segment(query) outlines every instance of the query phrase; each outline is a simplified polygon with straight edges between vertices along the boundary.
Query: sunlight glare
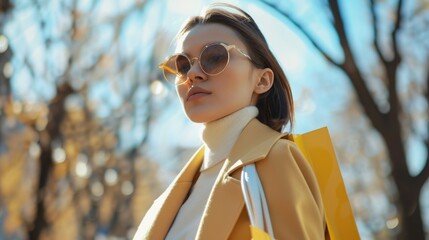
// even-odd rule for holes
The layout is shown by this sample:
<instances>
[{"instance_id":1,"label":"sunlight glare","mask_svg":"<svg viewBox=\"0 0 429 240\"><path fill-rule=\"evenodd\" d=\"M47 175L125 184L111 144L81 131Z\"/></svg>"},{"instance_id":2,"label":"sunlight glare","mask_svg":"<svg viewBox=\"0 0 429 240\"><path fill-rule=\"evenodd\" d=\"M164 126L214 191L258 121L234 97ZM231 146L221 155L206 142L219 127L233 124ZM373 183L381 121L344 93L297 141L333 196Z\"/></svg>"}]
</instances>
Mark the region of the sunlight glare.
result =
<instances>
[{"instance_id":1,"label":"sunlight glare","mask_svg":"<svg viewBox=\"0 0 429 240\"><path fill-rule=\"evenodd\" d=\"M123 195L127 196L131 195L134 191L134 187L132 183L130 181L126 181L122 183L121 187L121 191Z\"/></svg>"},{"instance_id":2,"label":"sunlight glare","mask_svg":"<svg viewBox=\"0 0 429 240\"><path fill-rule=\"evenodd\" d=\"M11 62L8 62L4 65L3 70L3 75L7 78L11 78L11 77L13 73L13 64L12 66Z\"/></svg>"},{"instance_id":3,"label":"sunlight glare","mask_svg":"<svg viewBox=\"0 0 429 240\"><path fill-rule=\"evenodd\" d=\"M5 52L8 48L8 40L5 35L0 35L0 53L1 53Z\"/></svg>"},{"instance_id":4,"label":"sunlight glare","mask_svg":"<svg viewBox=\"0 0 429 240\"><path fill-rule=\"evenodd\" d=\"M150 87L152 94L158 97L163 97L167 94L167 90L164 85L160 80L155 80L151 83Z\"/></svg>"},{"instance_id":5,"label":"sunlight glare","mask_svg":"<svg viewBox=\"0 0 429 240\"><path fill-rule=\"evenodd\" d=\"M59 163L63 163L66 159L66 155L64 149L60 147L58 147L54 149L52 157L53 157L54 162L58 164Z\"/></svg>"},{"instance_id":6,"label":"sunlight glare","mask_svg":"<svg viewBox=\"0 0 429 240\"><path fill-rule=\"evenodd\" d=\"M169 0L167 4L167 11L168 13L177 14L183 15L183 13L196 12L200 9L202 8L202 2L200 1L186 0L179 1L175 0Z\"/></svg>"},{"instance_id":7,"label":"sunlight glare","mask_svg":"<svg viewBox=\"0 0 429 240\"><path fill-rule=\"evenodd\" d=\"M38 143L34 142L32 142L29 149L30 156L32 156L34 158L38 158L40 156L41 150L40 145Z\"/></svg>"},{"instance_id":8,"label":"sunlight glare","mask_svg":"<svg viewBox=\"0 0 429 240\"><path fill-rule=\"evenodd\" d=\"M88 163L88 159L86 155L82 154L79 154L78 157L75 169L76 175L83 178L88 178L91 174L92 170Z\"/></svg>"},{"instance_id":9,"label":"sunlight glare","mask_svg":"<svg viewBox=\"0 0 429 240\"><path fill-rule=\"evenodd\" d=\"M118 182L118 172L114 169L107 169L104 176L105 180L105 181L109 186L113 186L114 185Z\"/></svg>"},{"instance_id":10,"label":"sunlight glare","mask_svg":"<svg viewBox=\"0 0 429 240\"><path fill-rule=\"evenodd\" d=\"M396 228L399 224L399 220L396 216L395 218L390 219L386 221L386 225L388 229L392 229Z\"/></svg>"},{"instance_id":11,"label":"sunlight glare","mask_svg":"<svg viewBox=\"0 0 429 240\"><path fill-rule=\"evenodd\" d=\"M90 188L91 188L91 192L94 196L99 197L101 197L104 193L104 187L102 183L98 181L97 181L93 183Z\"/></svg>"},{"instance_id":12,"label":"sunlight glare","mask_svg":"<svg viewBox=\"0 0 429 240\"><path fill-rule=\"evenodd\" d=\"M290 25L283 22L274 14L263 9L259 6L255 4L250 4L248 10L252 15L266 37L272 51L282 66L286 71L301 72L305 70L307 66L306 56L306 47L293 31L291 29ZM281 37L279 37L279 32L282 32Z\"/></svg>"}]
</instances>

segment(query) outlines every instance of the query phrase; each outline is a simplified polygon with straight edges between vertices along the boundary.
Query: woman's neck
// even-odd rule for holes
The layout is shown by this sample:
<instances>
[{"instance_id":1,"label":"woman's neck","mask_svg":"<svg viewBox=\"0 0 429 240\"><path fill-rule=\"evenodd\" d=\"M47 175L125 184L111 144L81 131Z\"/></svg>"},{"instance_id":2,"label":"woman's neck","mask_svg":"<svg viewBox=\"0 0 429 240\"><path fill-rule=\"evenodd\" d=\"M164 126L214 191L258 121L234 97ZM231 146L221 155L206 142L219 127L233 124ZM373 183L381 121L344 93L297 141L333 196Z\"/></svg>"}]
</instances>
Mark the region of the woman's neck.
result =
<instances>
[{"instance_id":1,"label":"woman's neck","mask_svg":"<svg viewBox=\"0 0 429 240\"><path fill-rule=\"evenodd\" d=\"M254 106L247 106L220 119L204 124L204 128L202 133L202 137L205 147L205 152L203 164L200 171L202 171L215 165L226 158L240 134L249 121L258 115L258 109Z\"/></svg>"}]
</instances>

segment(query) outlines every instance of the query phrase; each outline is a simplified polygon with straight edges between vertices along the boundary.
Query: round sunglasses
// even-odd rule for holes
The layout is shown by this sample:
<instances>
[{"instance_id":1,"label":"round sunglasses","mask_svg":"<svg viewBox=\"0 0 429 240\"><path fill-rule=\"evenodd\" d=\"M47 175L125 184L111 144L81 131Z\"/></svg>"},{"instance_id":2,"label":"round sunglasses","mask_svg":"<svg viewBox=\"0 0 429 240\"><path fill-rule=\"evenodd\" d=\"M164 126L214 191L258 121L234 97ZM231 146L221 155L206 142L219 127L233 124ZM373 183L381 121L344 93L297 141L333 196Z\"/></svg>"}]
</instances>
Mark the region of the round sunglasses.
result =
<instances>
[{"instance_id":1,"label":"round sunglasses","mask_svg":"<svg viewBox=\"0 0 429 240\"><path fill-rule=\"evenodd\" d=\"M163 69L164 76L167 81L179 85L185 83L187 78L187 74L191 68L195 60L197 60L202 71L206 74L210 76L214 76L222 73L225 69L228 64L230 59L230 55L229 51L232 49L236 49L239 53L250 60L252 60L249 55L245 53L240 49L234 45L228 45L224 43L213 43L205 46L202 50L199 57L191 58L182 53L175 54L169 57L163 62L158 66Z\"/></svg>"}]
</instances>

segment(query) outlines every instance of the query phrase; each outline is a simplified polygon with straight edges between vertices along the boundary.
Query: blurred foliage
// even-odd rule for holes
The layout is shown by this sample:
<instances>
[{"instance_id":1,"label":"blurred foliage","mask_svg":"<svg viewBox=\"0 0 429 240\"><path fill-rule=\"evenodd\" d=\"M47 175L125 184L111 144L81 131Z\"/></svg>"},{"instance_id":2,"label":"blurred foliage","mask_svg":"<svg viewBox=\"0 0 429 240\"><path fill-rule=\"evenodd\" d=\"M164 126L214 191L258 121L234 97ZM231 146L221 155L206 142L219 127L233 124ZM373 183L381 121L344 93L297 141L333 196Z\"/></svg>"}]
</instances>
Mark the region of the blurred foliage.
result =
<instances>
[{"instance_id":1,"label":"blurred foliage","mask_svg":"<svg viewBox=\"0 0 429 240\"><path fill-rule=\"evenodd\" d=\"M122 1L112 0L85 1L81 0L46 1L2 0L0 7L0 239L99 239L112 238L127 239L131 237L145 212L194 150L186 134L188 127L175 112L180 111L173 96L159 80L161 76L156 66L168 49L170 40L177 29L172 29L177 12L165 16L168 2L137 0ZM351 97L340 100L346 104L342 109L332 113L332 134L351 201L362 236L377 239L388 239L399 235L401 220L396 188L392 176L388 153L381 137L373 128L354 94L345 89ZM415 1L423 3L409 17L402 33L402 50L404 61L399 96L403 104L401 118L404 136L421 136L427 126L427 105L422 97L428 83L421 80L424 73L427 49L427 2ZM381 108L386 110L383 69L360 53L363 46L353 46L358 61L363 72L372 94ZM319 22L311 11L310 4L299 1L265 1L279 3L278 10L296 9L291 17L310 23ZM324 89L305 89L297 98L298 111L311 100L321 95ZM325 69L325 73L315 72L314 78L328 89L327 97L337 85L328 86L326 79L338 78L333 69ZM376 1L381 15L386 16L380 26L395 20L394 13L382 9L391 9L392 1ZM320 16L325 14L326 0L312 6ZM149 135L154 133L164 149L154 149ZM388 57L387 37L380 40ZM263 4L256 5L282 20ZM328 109L321 105L316 120ZM388 28L379 27L384 34L389 33ZM323 33L319 27L311 36ZM164 18L169 20L166 26L161 26ZM412 41L418 42L412 46L405 44ZM326 24L322 21L312 27ZM271 26L260 26L265 30ZM331 43L325 40L325 47ZM174 127L167 128L174 121Z\"/></svg>"},{"instance_id":2,"label":"blurred foliage","mask_svg":"<svg viewBox=\"0 0 429 240\"><path fill-rule=\"evenodd\" d=\"M0 38L2 79L1 83L0 152L0 239L93 239L111 236L130 238L153 200L163 188L159 181L157 164L142 154L146 139L147 126L150 121L150 115L146 113L151 107L153 93L147 89L157 77L152 74L152 48L147 46L144 53L122 50L121 45L133 43L130 39L121 38L131 19L136 17L145 18L145 1L135 1L130 4L117 4L121 8L106 10L112 4L104 1L18 1L13 1L13 8L2 8ZM142 35L133 44L141 44Z\"/></svg>"}]
</instances>

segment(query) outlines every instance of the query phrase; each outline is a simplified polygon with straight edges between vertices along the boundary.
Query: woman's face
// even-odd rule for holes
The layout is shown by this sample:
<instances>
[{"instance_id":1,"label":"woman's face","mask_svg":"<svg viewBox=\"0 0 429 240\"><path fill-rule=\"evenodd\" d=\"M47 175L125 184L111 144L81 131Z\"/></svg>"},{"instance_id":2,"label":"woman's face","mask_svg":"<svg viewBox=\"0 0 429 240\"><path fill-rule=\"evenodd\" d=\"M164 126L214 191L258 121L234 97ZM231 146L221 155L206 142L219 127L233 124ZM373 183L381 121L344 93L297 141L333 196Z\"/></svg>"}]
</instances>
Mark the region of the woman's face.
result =
<instances>
[{"instance_id":1,"label":"woman's face","mask_svg":"<svg viewBox=\"0 0 429 240\"><path fill-rule=\"evenodd\" d=\"M188 73L186 82L176 86L177 92L187 116L194 122L204 123L216 120L232 113L244 107L256 104L258 95L254 91L256 85L258 81L258 69L245 57L235 49L230 49L230 61L223 72L214 76L209 76L202 71L197 61L194 62ZM209 24L199 24L183 35L177 45L177 52L186 54L190 59L199 57L201 50L207 45L211 43L221 42L230 45L234 45L248 54L248 50L235 32L230 28L220 24L211 23Z\"/></svg>"}]
</instances>

